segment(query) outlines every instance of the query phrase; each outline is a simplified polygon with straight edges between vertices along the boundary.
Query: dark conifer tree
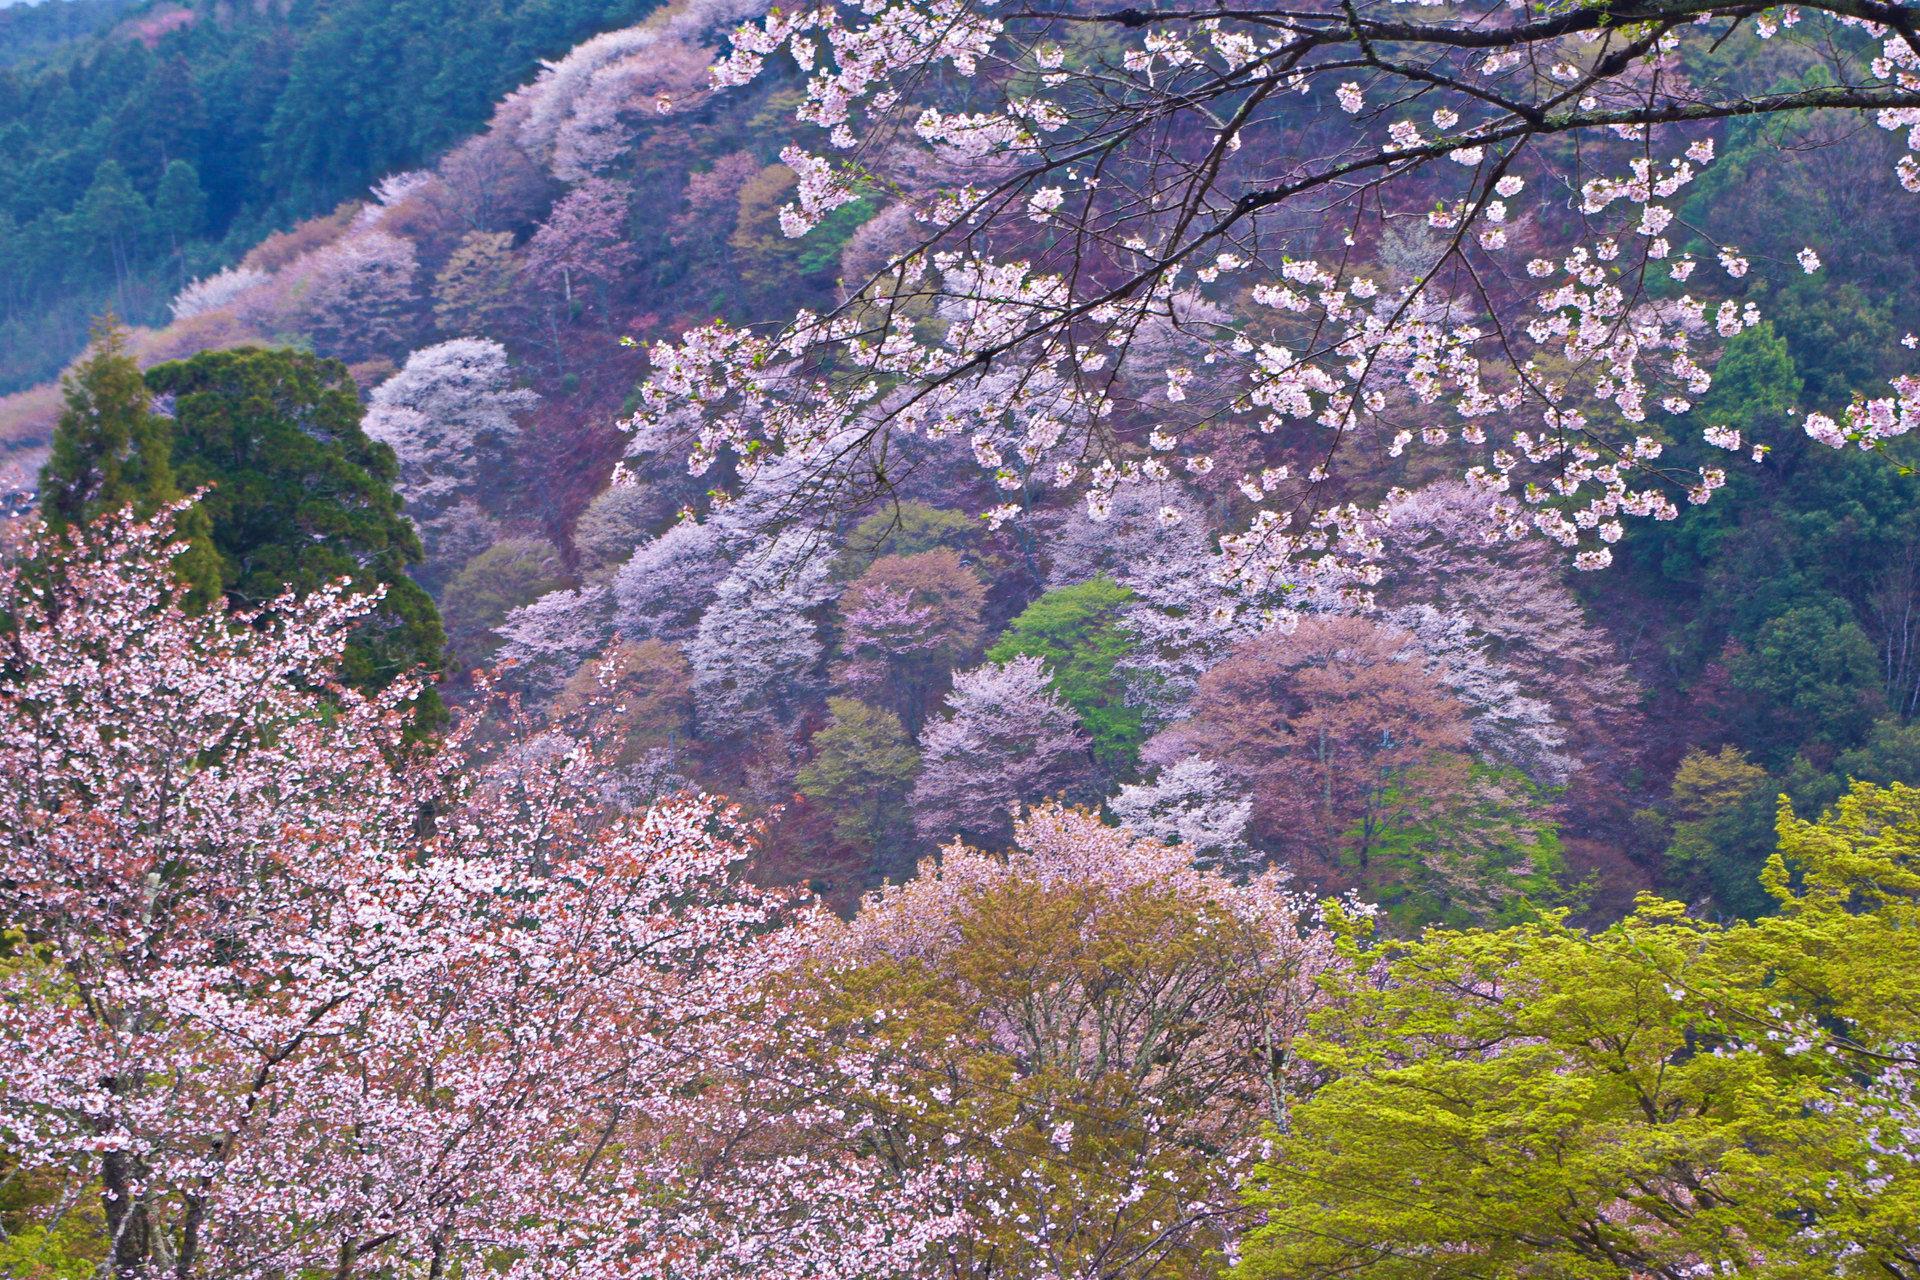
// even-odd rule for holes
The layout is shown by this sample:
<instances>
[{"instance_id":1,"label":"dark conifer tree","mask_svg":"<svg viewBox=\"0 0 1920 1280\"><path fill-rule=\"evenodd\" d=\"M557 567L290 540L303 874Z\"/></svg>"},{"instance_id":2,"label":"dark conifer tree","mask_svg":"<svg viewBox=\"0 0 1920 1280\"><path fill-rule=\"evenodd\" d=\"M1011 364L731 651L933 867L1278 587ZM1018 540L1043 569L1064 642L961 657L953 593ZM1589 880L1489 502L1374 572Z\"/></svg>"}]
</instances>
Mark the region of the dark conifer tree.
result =
<instances>
[{"instance_id":1,"label":"dark conifer tree","mask_svg":"<svg viewBox=\"0 0 1920 1280\"><path fill-rule=\"evenodd\" d=\"M171 423L152 410L152 395L126 345L126 332L110 314L96 323L89 356L63 380L65 403L40 480L42 515L56 531L89 521L105 512L129 505L143 518L183 496L171 464ZM174 563L192 590L191 601L202 608L219 596L220 572L205 511L197 509L183 513L176 525L189 547Z\"/></svg>"},{"instance_id":2,"label":"dark conifer tree","mask_svg":"<svg viewBox=\"0 0 1920 1280\"><path fill-rule=\"evenodd\" d=\"M348 647L342 679L356 688L377 688L418 669L436 673L444 665L445 635L432 599L406 573L422 556L421 545L393 489L398 466L391 448L368 437L361 427L362 406L345 365L295 350L242 349L201 353L148 371L147 386L173 400L173 460L183 486L209 488L203 503L209 517L226 597L238 607L259 608L289 591L302 595L342 578L364 591L384 589L383 600ZM430 696L426 718L438 718L439 702Z\"/></svg>"}]
</instances>

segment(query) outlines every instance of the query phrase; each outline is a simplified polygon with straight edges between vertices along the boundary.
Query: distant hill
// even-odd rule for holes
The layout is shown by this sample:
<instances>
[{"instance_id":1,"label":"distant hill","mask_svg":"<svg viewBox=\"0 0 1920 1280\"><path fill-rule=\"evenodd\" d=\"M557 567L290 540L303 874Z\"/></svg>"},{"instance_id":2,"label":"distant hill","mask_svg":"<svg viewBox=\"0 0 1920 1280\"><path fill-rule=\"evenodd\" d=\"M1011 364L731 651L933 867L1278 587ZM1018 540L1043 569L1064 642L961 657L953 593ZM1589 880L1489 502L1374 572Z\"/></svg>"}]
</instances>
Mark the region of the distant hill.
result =
<instances>
[{"instance_id":1,"label":"distant hill","mask_svg":"<svg viewBox=\"0 0 1920 1280\"><path fill-rule=\"evenodd\" d=\"M484 122L498 97L589 35L629 24L654 6L654 0L284 0L238 5L205 0L68 0L0 10L0 394L49 378L83 345L89 316L111 307L136 323L164 320L167 300L186 282L230 263L265 234L330 208L384 174L410 169Z\"/></svg>"}]
</instances>

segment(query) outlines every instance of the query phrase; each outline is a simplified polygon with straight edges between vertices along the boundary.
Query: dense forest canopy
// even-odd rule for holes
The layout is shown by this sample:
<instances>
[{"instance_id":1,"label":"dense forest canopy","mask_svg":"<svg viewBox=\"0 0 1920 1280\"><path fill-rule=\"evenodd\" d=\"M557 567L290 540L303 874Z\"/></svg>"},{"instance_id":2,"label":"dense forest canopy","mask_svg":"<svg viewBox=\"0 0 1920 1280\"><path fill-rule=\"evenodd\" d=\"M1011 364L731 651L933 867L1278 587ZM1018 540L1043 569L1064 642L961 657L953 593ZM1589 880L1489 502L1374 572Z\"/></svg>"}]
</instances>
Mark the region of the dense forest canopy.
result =
<instances>
[{"instance_id":1,"label":"dense forest canopy","mask_svg":"<svg viewBox=\"0 0 1920 1280\"><path fill-rule=\"evenodd\" d=\"M652 7L643 0L508 0L479 4L424 0L302 0L288 4L62 2L0 14L7 65L0 69L0 293L5 302L0 392L40 381L59 368L83 342L87 314L111 307L140 322L162 317L168 298L189 280L228 264L267 232L330 208L384 174L410 169L484 121L495 99L587 35L632 21Z\"/></svg>"},{"instance_id":2,"label":"dense forest canopy","mask_svg":"<svg viewBox=\"0 0 1920 1280\"><path fill-rule=\"evenodd\" d=\"M1759 8L1690 0L1184 10L897 0L773 9L757 3L75 3L0 14L8 385L0 429L0 789L0 1272L40 1280L1015 1278L1133 1280L1917 1277L1914 897L1920 874L1920 237L1920 14L1876 0Z\"/></svg>"}]
</instances>

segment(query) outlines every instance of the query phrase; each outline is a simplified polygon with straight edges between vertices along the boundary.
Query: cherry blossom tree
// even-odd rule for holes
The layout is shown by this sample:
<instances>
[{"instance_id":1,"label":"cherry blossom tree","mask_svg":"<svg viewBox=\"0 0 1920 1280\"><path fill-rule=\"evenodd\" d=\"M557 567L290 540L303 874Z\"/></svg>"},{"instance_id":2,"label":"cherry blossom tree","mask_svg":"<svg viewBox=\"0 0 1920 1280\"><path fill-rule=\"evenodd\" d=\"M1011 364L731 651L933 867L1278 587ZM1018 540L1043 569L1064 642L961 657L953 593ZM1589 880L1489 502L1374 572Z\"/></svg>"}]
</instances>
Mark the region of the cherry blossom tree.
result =
<instances>
[{"instance_id":1,"label":"cherry blossom tree","mask_svg":"<svg viewBox=\"0 0 1920 1280\"><path fill-rule=\"evenodd\" d=\"M856 919L827 937L798 1026L828 1031L792 1059L849 1059L867 1068L838 1094L847 1125L912 1169L943 1169L939 1184L964 1212L963 1225L917 1275L1107 1276L1128 1279L1199 1271L1208 1252L1230 1246L1241 1219L1237 1186L1270 1126L1288 1127L1294 1097L1317 1083L1294 1048L1319 1000L1319 979L1342 964L1315 903L1287 892L1272 872L1238 885L1192 866L1190 850L1110 828L1091 815L1046 805L1019 823L1004 857L953 843L917 877L873 894Z\"/></svg>"},{"instance_id":2,"label":"cherry blossom tree","mask_svg":"<svg viewBox=\"0 0 1920 1280\"><path fill-rule=\"evenodd\" d=\"M615 629L632 640L653 637L675 641L692 635L706 606L716 597L719 583L728 573L720 532L715 525L688 520L678 523L639 547L613 577L612 589L616 604Z\"/></svg>"},{"instance_id":3,"label":"cherry blossom tree","mask_svg":"<svg viewBox=\"0 0 1920 1280\"><path fill-rule=\"evenodd\" d=\"M162 524L111 517L56 544L34 528L0 568L7 627L0 659L0 912L27 940L0 973L0 1132L15 1163L100 1188L111 1251L103 1272L128 1280L415 1273L437 1277L503 1263L510 1277L726 1276L755 1271L837 1277L895 1273L955 1229L926 1184L853 1149L809 1141L839 1118L827 1104L765 1079L752 1052L773 976L808 954L822 920L737 875L752 835L723 803L691 797L627 816L594 800L603 764L589 748L533 738L483 763L460 733L430 756L407 747L404 688L369 699L324 683L366 601L323 590L256 615L186 614L166 566L175 548Z\"/></svg>"},{"instance_id":4,"label":"cherry blossom tree","mask_svg":"<svg viewBox=\"0 0 1920 1280\"><path fill-rule=\"evenodd\" d=\"M1127 830L1168 843L1190 846L1199 864L1233 872L1247 865L1250 852L1245 837L1254 806L1251 797L1241 793L1216 763L1194 755L1167 764L1150 783L1123 785L1107 805Z\"/></svg>"},{"instance_id":5,"label":"cherry blossom tree","mask_svg":"<svg viewBox=\"0 0 1920 1280\"><path fill-rule=\"evenodd\" d=\"M924 233L827 315L802 314L776 336L716 324L656 348L648 418L693 401L709 410L692 445L696 467L724 450L783 449L884 489L896 437L963 433L1008 500L988 514L1010 520L1038 490L1083 491L1097 521L1115 489L1239 456L1209 441L1288 440L1322 461L1270 488L1253 469L1234 480L1250 505L1227 549L1251 568L1307 583L1353 581L1378 529L1376 499L1327 501L1328 468L1347 441L1455 450L1480 499L1480 526L1508 538L1542 534L1598 569L1629 517L1672 518L1678 501L1705 502L1725 481L1725 467L1672 468L1647 420L1685 413L1710 384L1708 344L1759 322L1757 309L1733 294L1751 264L1738 247L1676 222L1680 195L1714 160L1717 121L1847 112L1920 143L1920 38L1902 6L1835 0L1774 10L1663 0L1626 12L1486 3L1419 15L1386 0L1250 10L1003 8L961 0L903 0L864 6L819 0L738 29L715 83L745 85L788 56L811 74L798 118L824 131L825 156L795 145L782 154L800 184L782 218L795 237L874 187L905 188ZM1903 377L1884 395L1808 413L1805 430L1830 445L1871 445L1920 424L1920 381ZM1779 87L1753 62L1692 56L1753 37L1792 44L1813 78ZM1387 227L1411 218L1439 234L1420 271L1384 280L1375 261ZM1740 455L1763 444L1711 427L1706 443ZM1901 185L1920 192L1920 156L1898 161ZM978 387L1011 371L1012 381L982 407ZM1817 245L1797 265L1818 270Z\"/></svg>"},{"instance_id":6,"label":"cherry blossom tree","mask_svg":"<svg viewBox=\"0 0 1920 1280\"><path fill-rule=\"evenodd\" d=\"M170 310L174 320L184 320L232 306L248 293L267 284L271 278L271 274L258 268L242 266L223 270L207 277L193 280L171 300Z\"/></svg>"},{"instance_id":7,"label":"cherry blossom tree","mask_svg":"<svg viewBox=\"0 0 1920 1280\"><path fill-rule=\"evenodd\" d=\"M769 545L749 554L721 582L686 651L694 672L693 688L704 735L715 736L790 728L803 698L817 690L824 651L814 611L832 597L825 557L817 554L814 535L803 529L785 531Z\"/></svg>"},{"instance_id":8,"label":"cherry blossom tree","mask_svg":"<svg viewBox=\"0 0 1920 1280\"><path fill-rule=\"evenodd\" d=\"M922 772L912 796L916 824L923 838L935 839L957 835L989 845L1005 844L1024 805L1088 786L1094 776L1089 740L1050 686L1045 666L1038 658L1019 656L1005 663L989 663L957 676L946 702L952 713L948 719L930 723L921 735Z\"/></svg>"},{"instance_id":9,"label":"cherry blossom tree","mask_svg":"<svg viewBox=\"0 0 1920 1280\"><path fill-rule=\"evenodd\" d=\"M1082 519L1067 519L1046 543L1049 588L1072 586L1103 574L1130 587L1136 578L1146 578L1159 573L1184 571L1211 551L1203 518L1181 486L1170 482L1158 485L1131 486L1114 494L1107 518L1098 524Z\"/></svg>"},{"instance_id":10,"label":"cherry blossom tree","mask_svg":"<svg viewBox=\"0 0 1920 1280\"><path fill-rule=\"evenodd\" d=\"M1380 597L1390 610L1435 608L1464 621L1479 652L1470 665L1492 664L1486 674L1517 681L1519 695L1546 703L1565 743L1557 748L1539 734L1547 730L1530 711L1512 703L1512 729L1531 723L1532 746L1519 739L1497 750L1551 786L1553 774L1563 768L1551 756L1565 755L1584 767L1573 776L1582 784L1597 775L1622 773L1638 726L1638 688L1610 635L1590 622L1573 592L1560 577L1546 549L1536 542L1488 542L1478 533L1478 499L1468 484L1451 482L1426 486L1389 503L1392 525L1382 540ZM1471 694L1453 677L1447 677L1457 696L1472 705L1487 705L1486 694ZM1482 738L1493 724L1483 714L1474 732ZM1416 637L1433 635L1419 626L1410 626ZM1454 641L1441 648L1465 655Z\"/></svg>"},{"instance_id":11,"label":"cherry blossom tree","mask_svg":"<svg viewBox=\"0 0 1920 1280\"><path fill-rule=\"evenodd\" d=\"M495 630L506 641L495 654L496 662L510 666L510 681L544 695L556 694L587 658L602 648L610 638L611 593L604 585L553 591L528 604L514 608Z\"/></svg>"},{"instance_id":12,"label":"cherry blossom tree","mask_svg":"<svg viewBox=\"0 0 1920 1280\"><path fill-rule=\"evenodd\" d=\"M633 247L627 242L629 190L608 178L584 179L556 204L529 244L525 266L532 279L543 287L561 292L568 304L572 305L576 281L611 283L633 259Z\"/></svg>"},{"instance_id":13,"label":"cherry blossom tree","mask_svg":"<svg viewBox=\"0 0 1920 1280\"><path fill-rule=\"evenodd\" d=\"M281 276L293 282L293 319L326 353L351 362L402 349L417 324L422 300L417 279L419 272L416 250L409 240L378 229L358 230L292 264Z\"/></svg>"},{"instance_id":14,"label":"cherry blossom tree","mask_svg":"<svg viewBox=\"0 0 1920 1280\"><path fill-rule=\"evenodd\" d=\"M847 588L840 603L842 648L848 655L840 677L851 688L900 716L909 734L918 733L932 699L943 692L955 663L974 653L982 637L980 616L986 589L952 549L937 549L910 556L880 556Z\"/></svg>"},{"instance_id":15,"label":"cherry blossom tree","mask_svg":"<svg viewBox=\"0 0 1920 1280\"><path fill-rule=\"evenodd\" d=\"M1520 769L1543 787L1564 786L1577 764L1563 749L1566 737L1549 702L1523 692L1514 672L1489 658L1466 618L1425 605L1411 605L1385 613L1382 621L1406 633L1442 686L1467 708L1475 753Z\"/></svg>"},{"instance_id":16,"label":"cherry blossom tree","mask_svg":"<svg viewBox=\"0 0 1920 1280\"><path fill-rule=\"evenodd\" d=\"M401 370L374 390L362 425L370 436L393 447L402 467L397 487L428 549L430 565L441 578L459 570L454 554L463 548L456 509L479 498L487 481L497 479L508 460L508 450L521 433L518 416L534 409L540 400L533 391L513 387L514 377L505 349L497 342L480 338L457 338L412 352Z\"/></svg>"},{"instance_id":17,"label":"cherry blossom tree","mask_svg":"<svg viewBox=\"0 0 1920 1280\"><path fill-rule=\"evenodd\" d=\"M381 753L400 744L401 687L371 701L338 691L336 716L315 716L316 698L296 691L326 682L354 618L371 606L327 591L259 618L187 617L168 569L170 530L114 517L79 532L63 554L34 534L0 569L9 623L0 693L0 778L5 778L3 915L37 941L32 964L8 969L4 1121L9 1145L23 1161L100 1181L114 1275L202 1274L233 1160L270 1108L283 1064L340 1034L365 1006L370 975L412 950L405 910L395 909L390 936L351 920L374 903L382 871L381 838L412 824L416 794Z\"/></svg>"}]
</instances>

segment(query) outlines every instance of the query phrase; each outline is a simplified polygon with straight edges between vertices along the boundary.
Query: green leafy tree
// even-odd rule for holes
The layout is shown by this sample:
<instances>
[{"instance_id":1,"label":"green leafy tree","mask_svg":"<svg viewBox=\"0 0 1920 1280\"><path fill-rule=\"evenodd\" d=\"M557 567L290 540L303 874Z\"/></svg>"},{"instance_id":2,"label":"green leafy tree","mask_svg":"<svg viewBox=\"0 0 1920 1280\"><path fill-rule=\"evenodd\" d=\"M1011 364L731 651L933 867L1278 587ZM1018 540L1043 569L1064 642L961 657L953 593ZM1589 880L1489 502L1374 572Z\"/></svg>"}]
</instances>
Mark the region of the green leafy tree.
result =
<instances>
[{"instance_id":1,"label":"green leafy tree","mask_svg":"<svg viewBox=\"0 0 1920 1280\"><path fill-rule=\"evenodd\" d=\"M1372 836L1371 857L1390 873L1374 894L1385 919L1400 933L1410 934L1433 922L1456 927L1511 918L1531 903L1551 903L1567 895L1562 882L1566 869L1558 832L1537 787L1519 770L1491 768L1473 761L1441 759L1390 785L1381 801L1382 818ZM1357 831L1347 837L1352 846L1361 841Z\"/></svg>"},{"instance_id":2,"label":"green leafy tree","mask_svg":"<svg viewBox=\"0 0 1920 1280\"><path fill-rule=\"evenodd\" d=\"M1708 425L1730 425L1752 437L1757 430L1771 440L1779 434L1770 430L1789 422L1800 401L1803 386L1788 344L1767 320L1730 338L1715 369L1712 387L1694 415Z\"/></svg>"},{"instance_id":3,"label":"green leafy tree","mask_svg":"<svg viewBox=\"0 0 1920 1280\"><path fill-rule=\"evenodd\" d=\"M1772 741L1814 747L1831 760L1834 749L1853 746L1866 734L1885 705L1879 658L1871 641L1841 601L1828 600L1794 606L1761 627L1750 648L1731 656L1726 664L1733 686L1763 701L1762 715Z\"/></svg>"},{"instance_id":4,"label":"green leafy tree","mask_svg":"<svg viewBox=\"0 0 1920 1280\"><path fill-rule=\"evenodd\" d=\"M800 771L795 785L801 794L834 810L836 833L841 840L866 852L910 838L911 826L905 813L905 799L918 772L919 754L896 713L851 699L835 697L827 700L833 721L810 740L814 758Z\"/></svg>"},{"instance_id":5,"label":"green leafy tree","mask_svg":"<svg viewBox=\"0 0 1920 1280\"><path fill-rule=\"evenodd\" d=\"M1012 1280L1099 1276L1107 1280L1196 1280L1215 1275L1236 1223L1235 1191L1247 1159L1301 1077L1289 1050L1334 953L1323 930L1301 928L1300 907L1264 876L1244 885L1194 871L1184 851L1104 825L1092 814L1045 805L1026 817L1004 856L952 845L913 878L869 896L858 916L813 965L792 974L791 1016L768 1028L778 1079L803 1078L847 1118L838 1135L893 1153L906 1170L944 1164L953 1176L939 1185L970 1214L969 1230L909 1274L993 1275Z\"/></svg>"},{"instance_id":6,"label":"green leafy tree","mask_svg":"<svg viewBox=\"0 0 1920 1280\"><path fill-rule=\"evenodd\" d=\"M670 771L683 765L690 741L688 732L692 718L691 668L678 647L651 638L612 645L602 656L588 661L568 680L548 711L553 722L576 736L592 742L617 766L635 766L663 756L662 766Z\"/></svg>"},{"instance_id":7,"label":"green leafy tree","mask_svg":"<svg viewBox=\"0 0 1920 1280\"><path fill-rule=\"evenodd\" d=\"M874 215L876 206L864 199L839 208L798 239L786 236L779 220L779 209L792 199L798 176L784 164L772 164L745 182L740 192L736 227L729 239L738 279L751 307L791 309L796 287L808 295L823 295L833 283L842 247L862 223Z\"/></svg>"},{"instance_id":8,"label":"green leafy tree","mask_svg":"<svg viewBox=\"0 0 1920 1280\"><path fill-rule=\"evenodd\" d=\"M443 593L442 602L454 659L464 670L483 665L503 641L494 630L512 610L566 585L558 554L553 545L536 539L510 538L493 545L470 561Z\"/></svg>"},{"instance_id":9,"label":"green leafy tree","mask_svg":"<svg viewBox=\"0 0 1920 1280\"><path fill-rule=\"evenodd\" d=\"M1750 933L1739 935L1752 964L1780 993L1814 1012L1854 1048L1870 1049L1888 1042L1920 1040L1920 1006L1912 999L1913 974L1920 971L1920 789L1896 783L1885 788L1858 781L1818 820L1799 819L1782 803L1777 820L1777 850L1763 871L1763 883L1778 905L1778 914L1756 924ZM1920 1173L1911 1173L1909 1195L1920 1191Z\"/></svg>"},{"instance_id":10,"label":"green leafy tree","mask_svg":"<svg viewBox=\"0 0 1920 1280\"><path fill-rule=\"evenodd\" d=\"M1920 1023L1911 983L1920 951L1920 789L1858 784L1818 821L1801 821L1783 806L1765 882L1778 914L1723 927L1687 918L1677 905L1643 897L1634 916L1597 935L1570 928L1556 915L1496 932L1442 932L1377 946L1350 930L1354 967L1335 973L1305 1054L1328 1074L1248 1182L1247 1203L1264 1218L1244 1243L1240 1280L1425 1280L1454 1273L1489 1280L1555 1277L1606 1280L1733 1274L1764 1280L1907 1276L1920 1252L1920 1173L1912 1127L1914 1046ZM1703 797L1744 786L1732 758L1696 772Z\"/></svg>"},{"instance_id":11,"label":"green leafy tree","mask_svg":"<svg viewBox=\"0 0 1920 1280\"><path fill-rule=\"evenodd\" d=\"M124 284L129 274L150 214L148 206L117 161L108 158L98 165L91 184L76 209L79 229L108 254L116 282Z\"/></svg>"},{"instance_id":12,"label":"green leafy tree","mask_svg":"<svg viewBox=\"0 0 1920 1280\"><path fill-rule=\"evenodd\" d=\"M297 351L242 348L206 353L149 370L145 381L154 392L173 400L173 464L182 487L209 489L201 504L208 516L225 594L238 607L260 607L290 591L300 596L342 578L361 591L384 590L382 602L347 647L342 676L354 688L378 688L417 668L436 673L444 664L445 636L433 602L405 571L423 557L419 539L403 516L393 487L398 467L392 450L363 433L359 396L344 364ZM439 704L429 690L422 715L437 718Z\"/></svg>"},{"instance_id":13,"label":"green leafy tree","mask_svg":"<svg viewBox=\"0 0 1920 1280\"><path fill-rule=\"evenodd\" d=\"M56 530L87 523L102 513L130 505L140 517L151 517L160 507L183 497L173 470L171 422L152 411L152 395L127 347L125 331L110 314L95 324L90 354L63 381L64 408L56 424L48 461L39 478L42 516ZM220 571L205 510L197 507L180 515L175 527L189 546L175 561L175 568L192 589L190 602L201 608L220 595Z\"/></svg>"},{"instance_id":14,"label":"green leafy tree","mask_svg":"<svg viewBox=\"0 0 1920 1280\"><path fill-rule=\"evenodd\" d=\"M959 512L937 508L922 503L906 501L888 507L862 520L849 535L831 574L836 581L857 578L877 559L887 556L910 556L943 548L964 554L980 536L980 522Z\"/></svg>"},{"instance_id":15,"label":"green leafy tree","mask_svg":"<svg viewBox=\"0 0 1920 1280\"><path fill-rule=\"evenodd\" d=\"M1753 763L1743 751L1728 745L1715 755L1695 748L1683 758L1674 778L1667 813L1674 826L1664 857L1668 884L1695 897L1706 896L1722 911L1749 918L1765 913L1772 906L1760 882L1760 873L1774 850L1775 785L1766 770Z\"/></svg>"},{"instance_id":16,"label":"green leafy tree","mask_svg":"<svg viewBox=\"0 0 1920 1280\"><path fill-rule=\"evenodd\" d=\"M1655 906L1601 935L1588 936L1554 918L1497 932L1439 933L1365 954L1380 967L1336 976L1333 1008L1304 1052L1333 1078L1293 1114L1294 1123L1250 1181L1247 1200L1265 1219L1246 1239L1240 1280L1425 1280L1456 1273L1486 1280L1549 1276L1601 1280L1688 1274L1801 1275L1793 1191L1835 1126L1809 1108L1820 1098L1823 1068L1773 1051L1705 1052L1728 1039L1728 1025L1698 990L1740 990L1741 966L1720 935Z\"/></svg>"},{"instance_id":17,"label":"green leafy tree","mask_svg":"<svg viewBox=\"0 0 1920 1280\"><path fill-rule=\"evenodd\" d=\"M1877 721L1865 740L1859 747L1841 754L1835 761L1834 772L1842 778L1884 785L1898 783L1910 786L1920 784L1920 724L1904 723L1897 718L1887 717Z\"/></svg>"},{"instance_id":18,"label":"green leafy tree","mask_svg":"<svg viewBox=\"0 0 1920 1280\"><path fill-rule=\"evenodd\" d=\"M1102 575L1084 583L1048 592L1022 612L986 655L990 661L1005 662L1018 654L1042 658L1052 673L1053 690L1075 711L1093 743L1096 760L1109 772L1128 773L1135 767L1145 733L1141 708L1127 705L1125 683L1116 666L1130 652L1133 637L1121 627L1122 616L1134 593Z\"/></svg>"}]
</instances>

